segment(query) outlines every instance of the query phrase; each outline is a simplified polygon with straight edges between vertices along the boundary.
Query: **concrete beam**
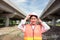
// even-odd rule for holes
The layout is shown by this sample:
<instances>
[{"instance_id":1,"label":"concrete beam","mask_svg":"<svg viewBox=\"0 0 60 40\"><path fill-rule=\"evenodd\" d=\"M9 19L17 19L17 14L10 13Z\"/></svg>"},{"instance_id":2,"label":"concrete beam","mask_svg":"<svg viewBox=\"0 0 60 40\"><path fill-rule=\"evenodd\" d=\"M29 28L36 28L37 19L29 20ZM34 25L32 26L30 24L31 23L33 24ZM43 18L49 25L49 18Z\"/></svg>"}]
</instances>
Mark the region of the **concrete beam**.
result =
<instances>
[{"instance_id":1,"label":"concrete beam","mask_svg":"<svg viewBox=\"0 0 60 40\"><path fill-rule=\"evenodd\" d=\"M20 17L24 18L25 16L21 10L20 11L16 9L17 7L12 7L12 4L11 6L12 3L10 5L10 1L9 4L2 0L0 2L0 10L3 10L0 12L4 11L11 12L13 14L18 13L16 14L20 15ZM9 0L7 0L7 1L8 1ZM18 9L19 9L20 8L18 8Z\"/></svg>"},{"instance_id":2,"label":"concrete beam","mask_svg":"<svg viewBox=\"0 0 60 40\"><path fill-rule=\"evenodd\" d=\"M55 13L60 7L60 5L59 5L55 7L46 13L44 14L42 18L44 18L52 13Z\"/></svg>"},{"instance_id":3,"label":"concrete beam","mask_svg":"<svg viewBox=\"0 0 60 40\"><path fill-rule=\"evenodd\" d=\"M41 17L42 19L46 17L51 14L55 13L60 7L60 0L55 0L53 4L51 5L50 6L46 11L43 11L43 15ZM48 6L49 6L49 5L48 4ZM47 7L46 6L46 8L47 8Z\"/></svg>"},{"instance_id":4,"label":"concrete beam","mask_svg":"<svg viewBox=\"0 0 60 40\"><path fill-rule=\"evenodd\" d=\"M10 12L14 12L13 9L4 2L2 1L0 1L0 10L2 10Z\"/></svg>"},{"instance_id":5,"label":"concrete beam","mask_svg":"<svg viewBox=\"0 0 60 40\"><path fill-rule=\"evenodd\" d=\"M21 9L17 7L18 6L14 4L16 3L13 3L9 0L3 0L3 1L12 7L17 11L24 15L25 17L26 15Z\"/></svg>"},{"instance_id":6,"label":"concrete beam","mask_svg":"<svg viewBox=\"0 0 60 40\"><path fill-rule=\"evenodd\" d=\"M49 2L43 11L41 16L40 17L43 15L44 15L44 14L48 9L56 0L50 0Z\"/></svg>"}]
</instances>

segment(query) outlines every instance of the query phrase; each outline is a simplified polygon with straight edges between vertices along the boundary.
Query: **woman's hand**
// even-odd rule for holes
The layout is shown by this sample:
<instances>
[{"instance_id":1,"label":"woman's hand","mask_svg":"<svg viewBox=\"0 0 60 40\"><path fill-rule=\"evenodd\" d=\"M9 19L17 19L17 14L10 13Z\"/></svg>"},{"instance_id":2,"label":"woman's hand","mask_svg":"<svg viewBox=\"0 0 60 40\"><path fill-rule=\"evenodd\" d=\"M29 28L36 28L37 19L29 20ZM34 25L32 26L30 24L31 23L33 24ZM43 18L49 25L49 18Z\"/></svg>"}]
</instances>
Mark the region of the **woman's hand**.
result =
<instances>
[{"instance_id":1,"label":"woman's hand","mask_svg":"<svg viewBox=\"0 0 60 40\"><path fill-rule=\"evenodd\" d=\"M37 20L41 23L42 23L42 20L40 19Z\"/></svg>"},{"instance_id":2,"label":"woman's hand","mask_svg":"<svg viewBox=\"0 0 60 40\"><path fill-rule=\"evenodd\" d=\"M30 18L31 14L30 14L27 16L26 17L24 20L28 20Z\"/></svg>"}]
</instances>

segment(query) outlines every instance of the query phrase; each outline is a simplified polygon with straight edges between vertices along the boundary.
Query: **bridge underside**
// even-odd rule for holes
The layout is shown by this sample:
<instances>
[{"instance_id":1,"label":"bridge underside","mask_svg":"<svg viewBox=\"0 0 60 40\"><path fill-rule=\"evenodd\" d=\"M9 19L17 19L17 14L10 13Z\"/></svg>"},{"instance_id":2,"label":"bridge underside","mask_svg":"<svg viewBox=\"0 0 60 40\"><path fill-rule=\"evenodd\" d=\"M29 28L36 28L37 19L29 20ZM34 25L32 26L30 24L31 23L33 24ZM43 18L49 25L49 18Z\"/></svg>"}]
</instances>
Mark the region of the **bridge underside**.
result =
<instances>
[{"instance_id":1,"label":"bridge underside","mask_svg":"<svg viewBox=\"0 0 60 40\"><path fill-rule=\"evenodd\" d=\"M43 14L41 17L41 19L45 20L46 21L52 21L52 24L55 25L56 21L56 20L60 19L60 0L55 0L51 5ZM47 7L46 6L46 8L47 8Z\"/></svg>"},{"instance_id":2,"label":"bridge underside","mask_svg":"<svg viewBox=\"0 0 60 40\"><path fill-rule=\"evenodd\" d=\"M5 26L9 26L9 22L10 18L12 20L20 20L24 18L25 18L25 16L22 11L17 10L16 6L15 8L10 5L4 1L2 0L0 0L0 19L3 18L4 18L4 21L6 21L5 24ZM8 1L9 0L7 0L7 1Z\"/></svg>"},{"instance_id":3,"label":"bridge underside","mask_svg":"<svg viewBox=\"0 0 60 40\"><path fill-rule=\"evenodd\" d=\"M60 19L60 0L56 0L51 4L51 6L49 6L49 8L46 11L43 11L43 15L41 16L41 18L43 21L46 21L48 24L51 24L50 27L52 28L47 32L44 34L46 38L46 40L49 40L49 38L48 37L50 37L50 40L60 40L60 32L59 31L60 31L60 26L55 25L58 24L57 22L57 20L59 20ZM51 23L48 23L48 22L51 22ZM54 36L52 37L52 35ZM53 37L55 37L53 38ZM46 8L47 8L47 7ZM60 24L59 25L60 25ZM47 36L47 37L46 36Z\"/></svg>"}]
</instances>

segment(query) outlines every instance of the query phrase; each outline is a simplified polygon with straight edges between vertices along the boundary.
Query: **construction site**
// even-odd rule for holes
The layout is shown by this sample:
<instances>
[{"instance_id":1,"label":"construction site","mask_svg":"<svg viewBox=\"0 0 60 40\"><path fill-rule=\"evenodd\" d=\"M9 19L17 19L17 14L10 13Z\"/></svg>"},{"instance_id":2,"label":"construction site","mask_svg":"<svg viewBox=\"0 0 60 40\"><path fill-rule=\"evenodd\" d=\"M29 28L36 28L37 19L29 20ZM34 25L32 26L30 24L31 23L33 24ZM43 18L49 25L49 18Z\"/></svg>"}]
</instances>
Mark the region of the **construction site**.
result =
<instances>
[{"instance_id":1,"label":"construction site","mask_svg":"<svg viewBox=\"0 0 60 40\"><path fill-rule=\"evenodd\" d=\"M26 14L16 6L13 4L8 0L0 0L0 40L24 40L23 37L23 32L19 29L17 27L21 20L22 18L23 20L26 16ZM50 1L41 14L43 14L38 18L42 18L40 19L44 21L50 26L51 29L43 34L43 40L60 40L60 12L59 14L60 8L60 0L50 0Z\"/></svg>"}]
</instances>

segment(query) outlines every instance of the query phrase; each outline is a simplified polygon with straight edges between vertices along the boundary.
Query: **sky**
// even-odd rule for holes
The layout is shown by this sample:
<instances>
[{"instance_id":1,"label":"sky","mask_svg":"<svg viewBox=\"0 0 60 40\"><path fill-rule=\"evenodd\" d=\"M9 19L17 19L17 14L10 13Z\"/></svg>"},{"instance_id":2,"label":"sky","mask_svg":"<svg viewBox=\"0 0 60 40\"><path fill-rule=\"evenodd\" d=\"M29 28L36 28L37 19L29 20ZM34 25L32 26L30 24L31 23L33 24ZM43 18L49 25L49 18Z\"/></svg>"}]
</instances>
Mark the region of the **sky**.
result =
<instances>
[{"instance_id":1,"label":"sky","mask_svg":"<svg viewBox=\"0 0 60 40\"><path fill-rule=\"evenodd\" d=\"M9 0L16 5L19 9L26 13L26 15L27 15L32 12L34 12L38 14L38 16L40 16L45 8L49 1L50 0Z\"/></svg>"}]
</instances>

